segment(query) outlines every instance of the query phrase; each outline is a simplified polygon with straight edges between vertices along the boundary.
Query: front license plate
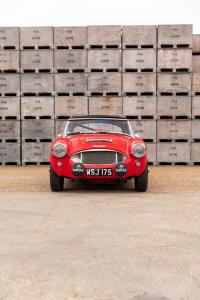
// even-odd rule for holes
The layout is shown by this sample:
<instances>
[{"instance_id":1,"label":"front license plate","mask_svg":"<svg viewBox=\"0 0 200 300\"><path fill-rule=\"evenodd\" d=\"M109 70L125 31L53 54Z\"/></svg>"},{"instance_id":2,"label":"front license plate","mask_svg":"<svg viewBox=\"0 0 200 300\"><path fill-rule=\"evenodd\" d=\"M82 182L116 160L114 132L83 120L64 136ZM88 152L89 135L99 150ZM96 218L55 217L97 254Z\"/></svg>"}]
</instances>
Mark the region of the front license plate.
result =
<instances>
[{"instance_id":1,"label":"front license plate","mask_svg":"<svg viewBox=\"0 0 200 300\"><path fill-rule=\"evenodd\" d=\"M86 175L89 176L112 176L112 169L110 168L87 168L86 171Z\"/></svg>"}]
</instances>

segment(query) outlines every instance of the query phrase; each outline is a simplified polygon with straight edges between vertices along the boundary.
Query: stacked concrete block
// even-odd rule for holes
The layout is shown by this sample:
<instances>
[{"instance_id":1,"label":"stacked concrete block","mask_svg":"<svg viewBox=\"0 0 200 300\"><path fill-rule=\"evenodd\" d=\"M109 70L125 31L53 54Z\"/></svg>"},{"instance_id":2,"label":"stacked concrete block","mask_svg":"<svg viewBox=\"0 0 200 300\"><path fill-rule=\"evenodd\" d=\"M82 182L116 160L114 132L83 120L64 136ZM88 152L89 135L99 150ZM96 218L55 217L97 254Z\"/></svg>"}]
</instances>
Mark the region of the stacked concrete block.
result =
<instances>
[{"instance_id":1,"label":"stacked concrete block","mask_svg":"<svg viewBox=\"0 0 200 300\"><path fill-rule=\"evenodd\" d=\"M192 126L191 137L192 141L191 146L191 164L194 165L200 165L200 130L199 132L200 126L200 35L198 34L194 34L193 36L193 40L192 53L193 51L192 62L193 71L192 78Z\"/></svg>"},{"instance_id":2,"label":"stacked concrete block","mask_svg":"<svg viewBox=\"0 0 200 300\"><path fill-rule=\"evenodd\" d=\"M68 26L64 27L55 27L54 30L54 43L55 49L85 49L85 48L87 41L87 27L83 27L73 26L71 27Z\"/></svg>"},{"instance_id":3,"label":"stacked concrete block","mask_svg":"<svg viewBox=\"0 0 200 300\"><path fill-rule=\"evenodd\" d=\"M150 144L148 145L149 163L156 164L156 87L156 58L157 36L157 30L156 26L122 26L122 46L123 50L122 57L122 89L124 97L123 98L123 113L127 118L131 119L133 130L140 134L143 139Z\"/></svg>"},{"instance_id":4,"label":"stacked concrete block","mask_svg":"<svg viewBox=\"0 0 200 300\"><path fill-rule=\"evenodd\" d=\"M122 113L121 81L121 56L122 52L121 47L121 26L89 26L88 29L87 45L88 49L88 84L89 106L89 115L121 115Z\"/></svg>"},{"instance_id":5,"label":"stacked concrete block","mask_svg":"<svg viewBox=\"0 0 200 300\"><path fill-rule=\"evenodd\" d=\"M19 63L19 28L15 27L1 27L0 30L0 165L20 165L20 86Z\"/></svg>"},{"instance_id":6,"label":"stacked concrete block","mask_svg":"<svg viewBox=\"0 0 200 300\"><path fill-rule=\"evenodd\" d=\"M158 28L158 64L157 68L158 72L158 84L157 93L158 97L157 104L157 115L158 119L157 124L157 160L158 164L190 164L190 148L191 126L191 91L192 69L192 25L160 25Z\"/></svg>"},{"instance_id":7,"label":"stacked concrete block","mask_svg":"<svg viewBox=\"0 0 200 300\"><path fill-rule=\"evenodd\" d=\"M87 66L87 53L86 49L87 35L87 27L55 27L54 30L54 61L55 81L55 88L56 96L85 96L87 93L87 78L86 74ZM66 115L69 116L69 112L66 112Z\"/></svg>"},{"instance_id":8,"label":"stacked concrete block","mask_svg":"<svg viewBox=\"0 0 200 300\"><path fill-rule=\"evenodd\" d=\"M20 60L21 82L21 112L22 154L22 165L41 164L49 164L49 155L46 154L46 150L49 149L50 142L54 137L54 89L53 66L53 27L22 27L20 30Z\"/></svg>"},{"instance_id":9,"label":"stacked concrete block","mask_svg":"<svg viewBox=\"0 0 200 300\"><path fill-rule=\"evenodd\" d=\"M55 134L62 134L66 124L66 120L71 116L84 115L88 115L87 79L88 55L86 48L87 42L87 27L54 27L54 51L55 95Z\"/></svg>"}]
</instances>

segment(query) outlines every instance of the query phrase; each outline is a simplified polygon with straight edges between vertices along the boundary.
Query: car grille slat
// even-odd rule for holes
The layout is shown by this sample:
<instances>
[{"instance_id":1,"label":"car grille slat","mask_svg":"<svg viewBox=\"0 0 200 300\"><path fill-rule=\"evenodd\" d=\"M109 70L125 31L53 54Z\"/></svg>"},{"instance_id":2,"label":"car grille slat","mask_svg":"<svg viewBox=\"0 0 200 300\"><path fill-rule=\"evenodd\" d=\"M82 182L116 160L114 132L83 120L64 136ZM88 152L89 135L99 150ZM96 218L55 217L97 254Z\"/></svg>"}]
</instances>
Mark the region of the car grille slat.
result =
<instances>
[{"instance_id":1,"label":"car grille slat","mask_svg":"<svg viewBox=\"0 0 200 300\"><path fill-rule=\"evenodd\" d=\"M84 151L86 152L82 152L82 160L83 164L114 164L118 162L122 162L125 159L123 154L118 152L112 151Z\"/></svg>"}]
</instances>

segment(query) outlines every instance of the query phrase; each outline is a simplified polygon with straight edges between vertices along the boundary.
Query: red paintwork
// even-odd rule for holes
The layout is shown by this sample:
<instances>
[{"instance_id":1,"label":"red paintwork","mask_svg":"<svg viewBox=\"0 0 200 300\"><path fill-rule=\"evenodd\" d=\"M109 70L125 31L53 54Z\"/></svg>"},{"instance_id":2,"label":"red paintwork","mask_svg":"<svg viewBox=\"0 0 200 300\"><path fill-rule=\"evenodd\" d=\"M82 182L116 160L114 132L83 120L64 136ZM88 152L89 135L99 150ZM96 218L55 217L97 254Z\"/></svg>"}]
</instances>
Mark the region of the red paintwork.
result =
<instances>
[{"instance_id":1,"label":"red paintwork","mask_svg":"<svg viewBox=\"0 0 200 300\"><path fill-rule=\"evenodd\" d=\"M72 172L72 167L73 163L69 157L73 154L84 150L99 149L109 149L118 151L124 153L128 158L123 162L127 167L127 173L120 179L125 179L141 175L145 170L147 162L147 155L139 159L134 157L131 153L133 143L140 143L144 144L144 142L141 138L137 137L130 137L125 135L111 134L82 134L78 135L74 135L66 137L60 137L54 140L51 145L51 149L55 143L60 142L67 145L67 155L62 158L57 158L53 155L51 150L50 158L51 165L54 171L57 175L62 176L76 180L86 179L89 180L104 179L115 180L120 178L115 174L114 170L115 164L107 165L87 165L87 168L113 168L113 176L86 176L85 173L80 177L76 177ZM112 141L110 142L100 141L90 142L87 141L93 139L97 140L108 139ZM135 163L140 161L141 165L140 167L137 167ZM62 166L60 167L57 166L58 161L62 162Z\"/></svg>"}]
</instances>

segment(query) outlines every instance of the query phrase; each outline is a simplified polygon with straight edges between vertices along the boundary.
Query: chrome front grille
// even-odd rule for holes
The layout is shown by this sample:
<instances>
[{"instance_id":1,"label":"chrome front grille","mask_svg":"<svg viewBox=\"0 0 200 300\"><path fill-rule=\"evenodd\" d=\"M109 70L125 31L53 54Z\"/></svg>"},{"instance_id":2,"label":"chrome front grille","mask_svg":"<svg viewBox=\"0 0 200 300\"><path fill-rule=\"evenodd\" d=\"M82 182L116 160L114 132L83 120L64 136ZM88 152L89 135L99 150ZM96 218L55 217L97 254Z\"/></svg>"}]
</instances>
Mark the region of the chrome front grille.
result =
<instances>
[{"instance_id":1,"label":"chrome front grille","mask_svg":"<svg viewBox=\"0 0 200 300\"><path fill-rule=\"evenodd\" d=\"M113 151L107 151L98 150L94 151L86 151L81 153L82 159L82 163L85 164L114 164L119 162L123 162L125 160L126 156L121 153Z\"/></svg>"}]
</instances>

